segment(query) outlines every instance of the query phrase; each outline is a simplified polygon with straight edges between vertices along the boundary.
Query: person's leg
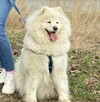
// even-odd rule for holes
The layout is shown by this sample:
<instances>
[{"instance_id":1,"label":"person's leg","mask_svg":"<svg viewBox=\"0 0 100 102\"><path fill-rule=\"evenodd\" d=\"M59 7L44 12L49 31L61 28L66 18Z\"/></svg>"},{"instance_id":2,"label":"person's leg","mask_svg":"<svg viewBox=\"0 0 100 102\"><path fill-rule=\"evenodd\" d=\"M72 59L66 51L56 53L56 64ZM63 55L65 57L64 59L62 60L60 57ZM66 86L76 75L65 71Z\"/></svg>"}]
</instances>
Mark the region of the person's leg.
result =
<instances>
[{"instance_id":1,"label":"person's leg","mask_svg":"<svg viewBox=\"0 0 100 102\"><path fill-rule=\"evenodd\" d=\"M0 0L0 54L1 62L0 60L2 68L5 68L5 70L3 69L2 73L1 71L0 79L4 78L2 77L4 74L5 78L4 81L4 85L2 91L4 93L10 94L14 92L14 74L13 76L14 70L14 64L12 52L11 45L6 33L6 25L9 14L12 7L12 6L9 1L10 0Z\"/></svg>"},{"instance_id":2,"label":"person's leg","mask_svg":"<svg viewBox=\"0 0 100 102\"><path fill-rule=\"evenodd\" d=\"M5 68L6 71L10 71L14 70L14 63L12 53L11 45L7 36L6 31L6 24L9 13L12 7L12 6L9 1L10 0L1 0L0 3L0 50L1 64L3 68Z\"/></svg>"}]
</instances>

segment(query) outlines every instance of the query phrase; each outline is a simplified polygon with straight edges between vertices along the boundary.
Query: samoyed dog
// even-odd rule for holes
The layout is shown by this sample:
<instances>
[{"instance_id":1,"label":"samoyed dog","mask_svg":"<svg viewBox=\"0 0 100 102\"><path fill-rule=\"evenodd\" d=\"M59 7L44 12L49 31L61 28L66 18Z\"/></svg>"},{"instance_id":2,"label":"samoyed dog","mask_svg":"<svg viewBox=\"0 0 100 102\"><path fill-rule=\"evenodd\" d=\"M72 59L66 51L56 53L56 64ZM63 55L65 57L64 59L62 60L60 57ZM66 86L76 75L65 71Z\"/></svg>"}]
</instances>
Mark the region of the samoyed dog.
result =
<instances>
[{"instance_id":1,"label":"samoyed dog","mask_svg":"<svg viewBox=\"0 0 100 102\"><path fill-rule=\"evenodd\" d=\"M65 15L63 11L60 7L51 8L44 6L39 10L31 15L30 16L27 20L26 23L26 33L23 43L24 41L23 49L22 47L21 54L15 65L15 75L16 89L19 93L20 95L24 97L24 101L27 102L37 102L37 100L40 100L54 98L58 98L58 101L61 102L71 102L69 93L68 80L66 70L67 72L67 63L68 65L67 52L69 51L70 47L69 37L71 34L71 28L70 23L68 19Z\"/></svg>"}]
</instances>

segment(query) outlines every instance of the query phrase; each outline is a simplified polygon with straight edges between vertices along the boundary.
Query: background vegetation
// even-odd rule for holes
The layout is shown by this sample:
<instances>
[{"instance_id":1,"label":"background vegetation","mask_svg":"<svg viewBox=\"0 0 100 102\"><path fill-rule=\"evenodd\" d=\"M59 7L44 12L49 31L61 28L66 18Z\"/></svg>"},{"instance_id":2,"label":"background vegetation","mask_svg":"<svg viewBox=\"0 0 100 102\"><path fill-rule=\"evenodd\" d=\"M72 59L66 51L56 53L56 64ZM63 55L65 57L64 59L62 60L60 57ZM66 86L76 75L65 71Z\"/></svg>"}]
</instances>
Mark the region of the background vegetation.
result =
<instances>
[{"instance_id":1,"label":"background vegetation","mask_svg":"<svg viewBox=\"0 0 100 102\"><path fill-rule=\"evenodd\" d=\"M51 6L61 6L66 14L69 18L71 22L72 28L72 35L71 39L72 43L72 47L74 50L91 51L97 53L95 54L99 54L100 46L99 48L100 42L100 1L98 0L41 0L43 1L37 0L28 0L26 1L31 1L31 3L27 2L24 1L26 0L22 0L17 2L18 6L20 9L20 10L25 17L26 19L28 15L35 10L44 5ZM24 26L20 21L20 16L14 11L16 10L12 10L12 11L9 18L8 23L8 27L11 29L20 29L24 28Z\"/></svg>"}]
</instances>

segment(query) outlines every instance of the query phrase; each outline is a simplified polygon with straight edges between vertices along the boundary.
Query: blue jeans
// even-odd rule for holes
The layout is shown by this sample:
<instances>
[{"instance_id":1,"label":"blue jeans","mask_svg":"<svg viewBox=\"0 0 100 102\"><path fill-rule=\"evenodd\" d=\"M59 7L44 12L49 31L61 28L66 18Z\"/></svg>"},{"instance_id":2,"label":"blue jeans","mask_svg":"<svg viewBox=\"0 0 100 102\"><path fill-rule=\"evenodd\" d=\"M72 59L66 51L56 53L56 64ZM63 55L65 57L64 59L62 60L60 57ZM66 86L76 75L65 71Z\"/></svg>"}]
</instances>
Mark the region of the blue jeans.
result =
<instances>
[{"instance_id":1,"label":"blue jeans","mask_svg":"<svg viewBox=\"0 0 100 102\"><path fill-rule=\"evenodd\" d=\"M14 70L14 63L13 58L11 45L8 36L7 38L6 29L6 25L9 14L11 10L12 6L9 1L10 0L0 0L0 62L3 69L4 67L6 71L10 71Z\"/></svg>"}]
</instances>

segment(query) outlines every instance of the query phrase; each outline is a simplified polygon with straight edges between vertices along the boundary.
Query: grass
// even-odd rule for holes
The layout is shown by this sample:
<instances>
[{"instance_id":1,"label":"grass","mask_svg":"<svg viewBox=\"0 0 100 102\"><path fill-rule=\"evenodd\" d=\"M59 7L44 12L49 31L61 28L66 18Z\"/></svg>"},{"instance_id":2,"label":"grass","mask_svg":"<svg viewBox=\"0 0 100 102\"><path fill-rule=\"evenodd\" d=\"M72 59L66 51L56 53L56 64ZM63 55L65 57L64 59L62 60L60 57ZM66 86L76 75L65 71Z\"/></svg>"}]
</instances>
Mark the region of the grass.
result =
<instances>
[{"instance_id":1,"label":"grass","mask_svg":"<svg viewBox=\"0 0 100 102\"><path fill-rule=\"evenodd\" d=\"M72 98L72 102L99 102L100 100L100 56L98 56L92 53L87 51L88 52L84 51L86 52L71 50L69 53L69 67L70 65L68 73L69 79L69 84L71 92ZM14 52L14 56L15 60L20 54L20 51L22 47L22 43L23 43L22 41L24 37L24 33L25 31L16 30L18 31L13 30L15 31L8 30L8 35L12 44L13 52ZM21 98L17 98L18 97L17 95L13 95L12 97L11 95L11 100L13 99L13 100L12 102L17 102ZM3 98L2 99L3 101L1 102L5 102ZM16 99L15 101L14 99L14 98L15 97L16 97L15 100ZM2 94L0 95L1 97L2 95ZM51 101L54 102L56 101ZM47 100L46 102L48 102ZM10 102L12 101L9 101Z\"/></svg>"},{"instance_id":2,"label":"grass","mask_svg":"<svg viewBox=\"0 0 100 102\"><path fill-rule=\"evenodd\" d=\"M74 102L99 102L100 100L100 78L99 80L100 76L100 55L99 57L89 52L83 52L79 51L77 52L71 51L69 54L70 58L72 58L70 62L72 63L70 63L71 65L71 70L73 71L70 71L69 76L70 84L70 88L72 91ZM73 65L74 63L74 67ZM74 57L71 57L72 56Z\"/></svg>"},{"instance_id":3,"label":"grass","mask_svg":"<svg viewBox=\"0 0 100 102\"><path fill-rule=\"evenodd\" d=\"M21 49L23 45L22 46L23 42L24 35L25 33L24 32L26 31L23 30L8 30L7 33L8 31L8 35L10 39L10 40L13 50L14 58L16 59L20 54Z\"/></svg>"}]
</instances>

